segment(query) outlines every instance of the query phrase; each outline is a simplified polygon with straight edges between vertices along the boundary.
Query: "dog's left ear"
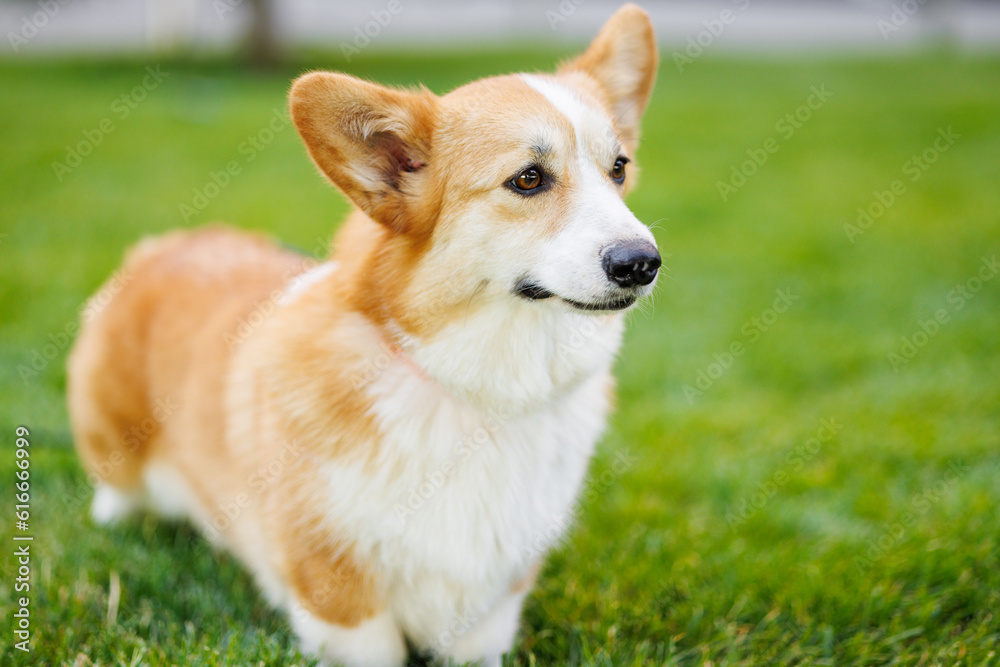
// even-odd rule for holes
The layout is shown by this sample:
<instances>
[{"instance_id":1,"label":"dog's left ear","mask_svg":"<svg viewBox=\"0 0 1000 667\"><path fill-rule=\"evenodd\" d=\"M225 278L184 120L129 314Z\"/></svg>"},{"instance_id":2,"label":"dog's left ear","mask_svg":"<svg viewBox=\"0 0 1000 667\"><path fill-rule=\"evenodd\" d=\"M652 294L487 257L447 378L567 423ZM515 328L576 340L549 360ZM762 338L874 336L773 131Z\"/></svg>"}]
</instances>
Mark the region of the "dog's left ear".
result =
<instances>
[{"instance_id":1,"label":"dog's left ear","mask_svg":"<svg viewBox=\"0 0 1000 667\"><path fill-rule=\"evenodd\" d=\"M653 28L647 13L636 4L627 4L617 11L605 24L598 35L583 54L559 68L559 73L583 72L595 80L604 96L604 102L612 113L621 138L631 152L638 143L640 121L650 98L655 80L658 63L658 56Z\"/></svg>"},{"instance_id":2,"label":"dog's left ear","mask_svg":"<svg viewBox=\"0 0 1000 667\"><path fill-rule=\"evenodd\" d=\"M419 234L427 217L426 199L431 188L420 187L430 160L432 138L438 109L437 98L426 89L412 92L387 88L340 73L313 72L296 79L290 92L290 110L293 121L313 160L323 173L371 218L397 234Z\"/></svg>"}]
</instances>

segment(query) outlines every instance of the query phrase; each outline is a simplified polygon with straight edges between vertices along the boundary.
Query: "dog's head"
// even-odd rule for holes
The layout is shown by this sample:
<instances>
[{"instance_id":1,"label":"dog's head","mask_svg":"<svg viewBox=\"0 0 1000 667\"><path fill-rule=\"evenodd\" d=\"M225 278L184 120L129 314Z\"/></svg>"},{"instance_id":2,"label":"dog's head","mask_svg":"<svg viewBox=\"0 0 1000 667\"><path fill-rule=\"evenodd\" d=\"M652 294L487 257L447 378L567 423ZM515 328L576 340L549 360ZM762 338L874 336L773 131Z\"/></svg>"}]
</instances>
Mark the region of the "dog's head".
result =
<instances>
[{"instance_id":1,"label":"dog's head","mask_svg":"<svg viewBox=\"0 0 1000 667\"><path fill-rule=\"evenodd\" d=\"M661 262L653 236L621 201L632 180L641 117L651 95L657 66L655 40L648 16L638 7L629 4L614 14L585 53L552 74L524 74L489 78L468 84L440 98L425 90L405 91L389 89L342 74L314 72L297 79L290 93L292 117L315 163L358 207L387 230L386 239L420 257L407 280L418 283L420 291L473 289L483 298L506 299L577 312L602 313L626 309L651 291ZM381 267L389 275L396 267Z\"/></svg>"}]
</instances>

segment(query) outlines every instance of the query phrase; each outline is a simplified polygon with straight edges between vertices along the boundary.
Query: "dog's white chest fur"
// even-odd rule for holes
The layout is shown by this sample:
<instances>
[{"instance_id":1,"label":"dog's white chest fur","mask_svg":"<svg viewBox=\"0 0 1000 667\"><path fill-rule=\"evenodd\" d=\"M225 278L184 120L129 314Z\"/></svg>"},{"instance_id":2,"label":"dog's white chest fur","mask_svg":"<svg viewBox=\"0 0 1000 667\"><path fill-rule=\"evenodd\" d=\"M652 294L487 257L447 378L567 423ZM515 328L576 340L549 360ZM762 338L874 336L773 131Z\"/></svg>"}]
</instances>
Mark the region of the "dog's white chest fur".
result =
<instances>
[{"instance_id":1,"label":"dog's white chest fur","mask_svg":"<svg viewBox=\"0 0 1000 667\"><path fill-rule=\"evenodd\" d=\"M523 398L488 402L499 407L482 410L451 394L441 383L423 376L411 361L399 357L365 388L374 398L374 411L381 433L383 459L372 464L332 465L322 472L329 487L330 517L355 536L358 555L389 575L387 596L397 623L417 644L444 649L456 626L469 625L509 594L513 584L526 577L569 526L571 511L596 441L605 424L610 386L610 366L622 329L617 319L598 325L592 317L583 331L565 325L553 338L561 343L542 351L526 349L484 357L497 365L475 375L495 378L498 387L521 386L529 401L545 397L542 409L525 408ZM578 375L583 367L587 373L561 392L552 379ZM490 348L490 329L479 329L479 355ZM460 370L461 363L444 367ZM422 359L434 357L425 350Z\"/></svg>"}]
</instances>

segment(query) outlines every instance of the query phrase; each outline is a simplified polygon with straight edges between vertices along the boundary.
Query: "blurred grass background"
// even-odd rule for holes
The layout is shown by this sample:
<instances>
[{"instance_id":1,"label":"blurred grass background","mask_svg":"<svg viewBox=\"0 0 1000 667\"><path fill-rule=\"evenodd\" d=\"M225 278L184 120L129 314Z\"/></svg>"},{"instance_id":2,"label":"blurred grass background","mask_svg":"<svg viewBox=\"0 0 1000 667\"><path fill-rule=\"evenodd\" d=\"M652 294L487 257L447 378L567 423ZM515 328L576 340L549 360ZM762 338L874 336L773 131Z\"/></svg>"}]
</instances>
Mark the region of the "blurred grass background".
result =
<instances>
[{"instance_id":1,"label":"blurred grass background","mask_svg":"<svg viewBox=\"0 0 1000 667\"><path fill-rule=\"evenodd\" d=\"M705 56L679 74L666 55L637 160L643 172L629 203L640 218L654 225L666 267L652 307L633 314L619 367L619 407L591 472L577 527L548 564L526 608L514 665L857 665L997 664L1000 629L1000 276L992 275L958 307L953 290L968 283L1000 249L1000 58L926 53L888 57L780 59ZM143 518L111 530L95 528L85 515L91 492L73 454L64 404L66 333L87 296L116 268L126 247L145 235L216 220L269 232L289 244L316 253L344 217L348 205L316 174L291 126L262 135L276 109L283 113L288 82L307 65L258 74L223 64L162 62L163 80L123 118L118 100L144 81L146 63L0 62L0 361L0 427L5 435L0 477L13 479L13 428L21 423L32 430L33 654L16 656L11 647L13 559L0 559L0 647L17 665L304 664L284 620L266 607L234 560L211 551L190 529ZM568 52L519 48L449 56L366 53L350 71L387 84L425 84L440 94L477 76L548 68ZM844 230L898 178L907 189L853 244ZM780 148L724 202L717 186L773 136ZM806 101L814 85L833 93L789 139L775 125ZM941 308L949 317L907 363L893 367L889 359ZM960 137L914 182L903 164L931 147L943 127ZM69 174L52 168L106 118L115 126ZM187 221L181 210L232 160L241 172ZM107 621L111 577L122 582L117 615ZM785 313L769 313L778 289L796 297ZM11 545L11 509L3 511L0 539ZM727 362L725 354L735 342L745 351Z\"/></svg>"}]
</instances>

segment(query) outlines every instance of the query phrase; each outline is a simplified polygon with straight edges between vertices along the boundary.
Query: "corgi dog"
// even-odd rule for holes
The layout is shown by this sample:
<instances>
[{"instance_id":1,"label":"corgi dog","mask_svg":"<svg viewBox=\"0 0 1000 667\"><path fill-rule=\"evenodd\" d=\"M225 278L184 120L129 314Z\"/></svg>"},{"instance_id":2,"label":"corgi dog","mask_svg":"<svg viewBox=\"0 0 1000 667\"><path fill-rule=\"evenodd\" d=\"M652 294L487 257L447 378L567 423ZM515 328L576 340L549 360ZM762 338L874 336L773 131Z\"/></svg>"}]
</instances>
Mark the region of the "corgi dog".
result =
<instances>
[{"instance_id":1,"label":"corgi dog","mask_svg":"<svg viewBox=\"0 0 1000 667\"><path fill-rule=\"evenodd\" d=\"M523 603L546 553L564 533L613 396L612 365L620 345L625 313L653 290L661 260L652 233L622 202L631 182L640 121L654 86L658 59L652 26L644 10L627 4L611 17L585 52L550 74L518 74L481 79L438 97L426 89L395 90L339 73L313 72L297 78L290 91L290 115L316 167L357 206L336 238L332 259L318 265L261 237L219 226L144 240L127 254L114 296L84 323L68 362L68 401L75 444L96 488L91 515L106 524L141 508L190 520L215 544L232 552L250 570L267 600L286 613L304 652L330 664L364 667L403 666L411 653L450 664L472 662L497 667L515 639Z\"/></svg>"}]
</instances>

